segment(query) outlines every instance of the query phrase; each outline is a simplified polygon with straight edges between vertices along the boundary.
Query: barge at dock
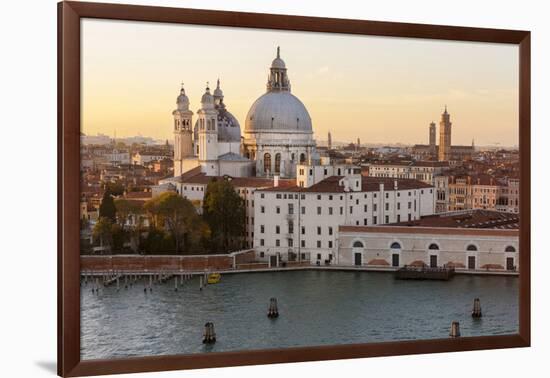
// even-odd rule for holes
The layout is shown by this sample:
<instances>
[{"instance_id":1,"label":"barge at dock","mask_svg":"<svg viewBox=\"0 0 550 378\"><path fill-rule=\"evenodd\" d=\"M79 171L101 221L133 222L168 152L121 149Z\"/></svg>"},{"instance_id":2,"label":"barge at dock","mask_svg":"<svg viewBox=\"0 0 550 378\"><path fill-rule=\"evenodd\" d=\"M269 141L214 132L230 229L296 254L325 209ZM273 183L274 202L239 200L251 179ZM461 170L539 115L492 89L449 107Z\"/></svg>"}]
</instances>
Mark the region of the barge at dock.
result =
<instances>
[{"instance_id":1,"label":"barge at dock","mask_svg":"<svg viewBox=\"0 0 550 378\"><path fill-rule=\"evenodd\" d=\"M453 277L455 272L454 268L444 267L413 266L405 266L399 269L395 273L395 279L412 280L448 280Z\"/></svg>"}]
</instances>

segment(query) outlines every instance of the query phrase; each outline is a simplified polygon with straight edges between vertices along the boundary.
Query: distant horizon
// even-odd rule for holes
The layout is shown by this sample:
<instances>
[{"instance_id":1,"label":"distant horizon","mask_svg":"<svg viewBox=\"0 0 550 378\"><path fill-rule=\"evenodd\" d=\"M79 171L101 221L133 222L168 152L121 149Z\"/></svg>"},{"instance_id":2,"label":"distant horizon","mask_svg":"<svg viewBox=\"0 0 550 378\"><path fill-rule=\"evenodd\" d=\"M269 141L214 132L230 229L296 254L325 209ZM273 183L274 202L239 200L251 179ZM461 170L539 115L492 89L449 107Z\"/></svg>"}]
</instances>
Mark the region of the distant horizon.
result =
<instances>
[{"instance_id":1,"label":"distant horizon","mask_svg":"<svg viewBox=\"0 0 550 378\"><path fill-rule=\"evenodd\" d=\"M394 147L395 146L412 146L416 144L423 144L427 145L427 143L416 143L394 142L382 142L372 141L365 142L361 141L361 146L369 146L369 145ZM173 144L175 142L170 138L161 139L146 135L127 135L123 136L117 135L116 138L118 140L122 139L141 138L145 138L152 139L158 145L165 144L168 139L169 144ZM476 148L480 147L507 148L519 148L519 145L513 145L491 144L479 145L475 144ZM105 136L115 140L114 135L110 135L106 133L100 133L96 134L84 134L80 136L88 136L90 137ZM357 142L352 140L347 141L339 140L333 140L331 144L348 145ZM318 139L314 137L314 139L319 147L319 142L323 148L328 143L328 139Z\"/></svg>"},{"instance_id":2,"label":"distant horizon","mask_svg":"<svg viewBox=\"0 0 550 378\"><path fill-rule=\"evenodd\" d=\"M428 144L428 126L433 120L437 125L446 104L453 124L452 145L470 145L473 138L476 146L515 146L519 145L518 106L518 52L516 46L495 44L297 32L85 19L82 24L82 131L87 134L101 133L121 137L147 135L155 139L172 141L172 113L182 80L195 115L208 80L212 89L219 77L228 109L238 119L244 136L246 114L254 101L264 93L268 70L277 46L281 45L281 57L286 63L293 93L304 103L311 116L314 134L318 137L331 132L333 141L354 141L359 136L363 144Z\"/></svg>"}]
</instances>

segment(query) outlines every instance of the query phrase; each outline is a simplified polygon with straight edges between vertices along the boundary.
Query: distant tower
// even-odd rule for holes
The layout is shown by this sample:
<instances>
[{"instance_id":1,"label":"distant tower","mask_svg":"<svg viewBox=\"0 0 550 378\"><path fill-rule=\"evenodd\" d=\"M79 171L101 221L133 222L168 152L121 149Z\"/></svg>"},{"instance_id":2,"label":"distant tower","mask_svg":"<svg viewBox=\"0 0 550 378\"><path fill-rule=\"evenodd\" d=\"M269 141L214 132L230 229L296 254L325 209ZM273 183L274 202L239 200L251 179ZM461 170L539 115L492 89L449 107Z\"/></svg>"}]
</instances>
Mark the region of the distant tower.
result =
<instances>
[{"instance_id":1,"label":"distant tower","mask_svg":"<svg viewBox=\"0 0 550 378\"><path fill-rule=\"evenodd\" d=\"M360 138L357 138L357 149L360 149L361 144L360 143Z\"/></svg>"},{"instance_id":2,"label":"distant tower","mask_svg":"<svg viewBox=\"0 0 550 378\"><path fill-rule=\"evenodd\" d=\"M429 146L434 150L435 150L436 142L436 126L435 122L431 122L429 128Z\"/></svg>"},{"instance_id":3,"label":"distant tower","mask_svg":"<svg viewBox=\"0 0 550 378\"><path fill-rule=\"evenodd\" d=\"M217 115L217 111L215 107L215 101L214 96L211 95L209 87L207 85L206 90L201 99L201 109L197 111L199 126L199 162L202 167L202 171L209 176L218 176L218 138Z\"/></svg>"},{"instance_id":4,"label":"distant tower","mask_svg":"<svg viewBox=\"0 0 550 378\"><path fill-rule=\"evenodd\" d=\"M332 148L332 140L331 133L329 130L328 135L328 149L331 150Z\"/></svg>"},{"instance_id":5,"label":"distant tower","mask_svg":"<svg viewBox=\"0 0 550 378\"><path fill-rule=\"evenodd\" d=\"M438 161L446 161L450 160L451 156L451 127L450 116L447 110L447 106L445 106L445 112L441 115L440 128L440 136L438 156Z\"/></svg>"}]
</instances>

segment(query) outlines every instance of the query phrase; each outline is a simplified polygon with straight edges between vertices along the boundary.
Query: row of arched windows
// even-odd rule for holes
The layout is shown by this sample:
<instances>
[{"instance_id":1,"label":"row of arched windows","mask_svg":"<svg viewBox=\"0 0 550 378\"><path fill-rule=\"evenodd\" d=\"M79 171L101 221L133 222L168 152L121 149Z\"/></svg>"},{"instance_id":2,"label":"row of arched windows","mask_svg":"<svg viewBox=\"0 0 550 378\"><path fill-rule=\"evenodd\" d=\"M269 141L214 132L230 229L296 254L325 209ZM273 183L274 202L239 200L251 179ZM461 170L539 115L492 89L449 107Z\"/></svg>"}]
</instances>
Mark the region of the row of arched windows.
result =
<instances>
[{"instance_id":1,"label":"row of arched windows","mask_svg":"<svg viewBox=\"0 0 550 378\"><path fill-rule=\"evenodd\" d=\"M263 160L264 164L264 172L272 171L271 170L272 158L270 153L265 153L264 156ZM281 155L280 153L276 153L274 163L275 163L273 171L274 174L279 174L281 169ZM304 153L300 154L300 163L304 163L306 158ZM291 155L294 156L294 154Z\"/></svg>"},{"instance_id":2,"label":"row of arched windows","mask_svg":"<svg viewBox=\"0 0 550 378\"><path fill-rule=\"evenodd\" d=\"M364 248L364 244L360 241L355 241L353 244L353 248ZM392 249L401 249L401 245L397 242L393 242L390 247ZM430 250L439 250L439 246L435 243L431 243L428 248ZM478 250L476 246L472 244L471 244L467 246L466 250L469 251L476 251ZM505 248L505 252L516 252L516 248L512 246L508 246Z\"/></svg>"}]
</instances>

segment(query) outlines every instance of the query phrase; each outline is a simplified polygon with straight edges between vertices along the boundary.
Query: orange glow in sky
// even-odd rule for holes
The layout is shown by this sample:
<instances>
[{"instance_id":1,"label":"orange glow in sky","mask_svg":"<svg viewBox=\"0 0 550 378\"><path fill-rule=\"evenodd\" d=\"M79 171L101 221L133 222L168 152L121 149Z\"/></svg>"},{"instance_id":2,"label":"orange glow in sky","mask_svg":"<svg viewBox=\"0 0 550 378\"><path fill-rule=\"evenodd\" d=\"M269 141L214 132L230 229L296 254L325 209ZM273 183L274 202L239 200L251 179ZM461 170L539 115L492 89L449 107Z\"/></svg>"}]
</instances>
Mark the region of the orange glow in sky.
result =
<instances>
[{"instance_id":1,"label":"orange glow in sky","mask_svg":"<svg viewBox=\"0 0 550 378\"><path fill-rule=\"evenodd\" d=\"M250 105L264 92L270 65L276 53L276 47L281 45L281 57L286 63L293 93L306 105L312 119L314 132L318 140L326 140L327 131L332 131L333 141L354 141L358 136L362 143L428 143L428 126L431 121L438 123L445 104L447 104L453 125L453 144L471 144L473 138L477 145L494 145L512 146L518 144L518 51L515 45L456 42L319 33L313 33L102 20L83 20L82 28L82 132L91 135L98 133L121 136L140 135L172 140L172 112L182 81L191 102L191 109L196 112L207 81L214 87L216 80L220 78L228 110L236 116L244 133L244 120Z\"/></svg>"}]
</instances>

